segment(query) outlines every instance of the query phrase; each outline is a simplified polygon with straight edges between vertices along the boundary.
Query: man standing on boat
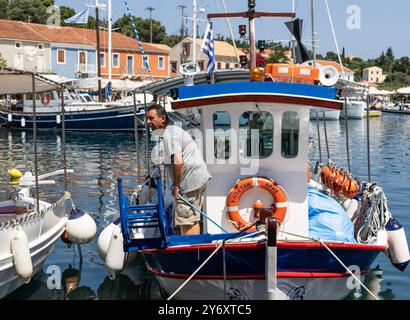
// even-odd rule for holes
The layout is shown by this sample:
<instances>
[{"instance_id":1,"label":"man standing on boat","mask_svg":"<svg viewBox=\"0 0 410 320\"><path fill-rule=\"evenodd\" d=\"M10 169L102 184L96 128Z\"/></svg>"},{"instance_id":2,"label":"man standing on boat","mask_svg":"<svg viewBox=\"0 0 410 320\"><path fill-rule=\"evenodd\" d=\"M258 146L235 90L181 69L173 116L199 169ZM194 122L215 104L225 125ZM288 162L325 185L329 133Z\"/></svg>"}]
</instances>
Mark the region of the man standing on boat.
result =
<instances>
[{"instance_id":1,"label":"man standing on boat","mask_svg":"<svg viewBox=\"0 0 410 320\"><path fill-rule=\"evenodd\" d=\"M169 119L165 109L159 105L154 105L147 108L147 125L154 131L159 129L163 129L163 142L164 160L174 184L173 193L176 203L175 202L174 219L175 225L180 226L182 235L192 235L200 233L200 214L190 206L185 203L178 198L179 195L191 203L198 209L202 210L204 195L208 181L211 177L208 171L200 151L192 137L184 130L180 127L169 123Z\"/></svg>"}]
</instances>

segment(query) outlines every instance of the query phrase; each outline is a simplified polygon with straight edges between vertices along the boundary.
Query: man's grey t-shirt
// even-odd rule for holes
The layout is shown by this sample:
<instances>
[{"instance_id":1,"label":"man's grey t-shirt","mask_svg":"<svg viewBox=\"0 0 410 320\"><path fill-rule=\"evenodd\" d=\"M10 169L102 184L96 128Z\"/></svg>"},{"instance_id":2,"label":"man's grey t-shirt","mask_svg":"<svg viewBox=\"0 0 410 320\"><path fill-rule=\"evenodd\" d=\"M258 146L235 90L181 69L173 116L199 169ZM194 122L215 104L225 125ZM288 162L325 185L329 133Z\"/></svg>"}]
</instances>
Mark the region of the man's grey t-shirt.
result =
<instances>
[{"instance_id":1,"label":"man's grey t-shirt","mask_svg":"<svg viewBox=\"0 0 410 320\"><path fill-rule=\"evenodd\" d=\"M174 178L172 165L171 156L177 153L181 153L184 164L184 171L180 187L181 189L181 193L189 192L200 188L212 177L208 171L200 151L195 142L189 134L179 126L173 125L167 125L163 134L164 152L164 160L171 177Z\"/></svg>"}]
</instances>

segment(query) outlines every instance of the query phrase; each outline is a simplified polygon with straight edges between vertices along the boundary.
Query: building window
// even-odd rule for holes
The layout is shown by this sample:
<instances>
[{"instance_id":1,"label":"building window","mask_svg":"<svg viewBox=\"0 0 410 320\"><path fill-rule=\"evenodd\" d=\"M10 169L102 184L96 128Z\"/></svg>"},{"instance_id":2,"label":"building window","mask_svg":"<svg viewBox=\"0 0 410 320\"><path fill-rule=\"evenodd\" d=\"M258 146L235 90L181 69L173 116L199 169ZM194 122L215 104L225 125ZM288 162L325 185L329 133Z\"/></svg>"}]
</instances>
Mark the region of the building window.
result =
<instances>
[{"instance_id":1,"label":"building window","mask_svg":"<svg viewBox=\"0 0 410 320\"><path fill-rule=\"evenodd\" d=\"M100 57L99 55L100 61L100 65L101 67L105 67L105 53L100 53Z\"/></svg>"},{"instance_id":2,"label":"building window","mask_svg":"<svg viewBox=\"0 0 410 320\"><path fill-rule=\"evenodd\" d=\"M158 59L158 68L159 70L163 70L165 68L164 63L164 58L163 56L159 56Z\"/></svg>"},{"instance_id":3,"label":"building window","mask_svg":"<svg viewBox=\"0 0 410 320\"><path fill-rule=\"evenodd\" d=\"M221 69L221 64L219 61L217 64L217 68L218 70Z\"/></svg>"},{"instance_id":4,"label":"building window","mask_svg":"<svg viewBox=\"0 0 410 320\"><path fill-rule=\"evenodd\" d=\"M240 68L240 64L235 64L235 68Z\"/></svg>"},{"instance_id":5,"label":"building window","mask_svg":"<svg viewBox=\"0 0 410 320\"><path fill-rule=\"evenodd\" d=\"M58 49L57 52L57 63L60 64L64 64L66 63L66 59L65 54L66 54L65 50L61 49Z\"/></svg>"},{"instance_id":6,"label":"building window","mask_svg":"<svg viewBox=\"0 0 410 320\"><path fill-rule=\"evenodd\" d=\"M214 142L214 154L215 158L220 159L229 159L230 155L230 138L231 118L229 112L215 112L213 115Z\"/></svg>"},{"instance_id":7,"label":"building window","mask_svg":"<svg viewBox=\"0 0 410 320\"><path fill-rule=\"evenodd\" d=\"M204 71L204 62L203 61L199 61L198 64L200 68L201 71Z\"/></svg>"},{"instance_id":8,"label":"building window","mask_svg":"<svg viewBox=\"0 0 410 320\"><path fill-rule=\"evenodd\" d=\"M177 62L171 62L171 73L177 73Z\"/></svg>"},{"instance_id":9,"label":"building window","mask_svg":"<svg viewBox=\"0 0 410 320\"><path fill-rule=\"evenodd\" d=\"M149 56L144 55L143 57L142 64L142 68L145 69L147 68L147 65L149 65Z\"/></svg>"},{"instance_id":10,"label":"building window","mask_svg":"<svg viewBox=\"0 0 410 320\"><path fill-rule=\"evenodd\" d=\"M83 65L85 65L87 63L86 60L86 52L84 51L79 51L78 54L78 64Z\"/></svg>"},{"instance_id":11,"label":"building window","mask_svg":"<svg viewBox=\"0 0 410 320\"><path fill-rule=\"evenodd\" d=\"M182 44L182 53L185 57L189 57L190 55L190 43L188 42L186 42Z\"/></svg>"},{"instance_id":12,"label":"building window","mask_svg":"<svg viewBox=\"0 0 410 320\"><path fill-rule=\"evenodd\" d=\"M40 50L44 50L44 43L39 43L38 46L39 51Z\"/></svg>"},{"instance_id":13,"label":"building window","mask_svg":"<svg viewBox=\"0 0 410 320\"><path fill-rule=\"evenodd\" d=\"M114 53L112 56L112 66L115 67L119 67L120 65L119 60L120 58L118 53Z\"/></svg>"},{"instance_id":14,"label":"building window","mask_svg":"<svg viewBox=\"0 0 410 320\"><path fill-rule=\"evenodd\" d=\"M268 157L273 153L273 117L269 112L263 111L259 111L257 112L246 112L241 115L239 119L239 152L243 155L249 157L264 158Z\"/></svg>"},{"instance_id":15,"label":"building window","mask_svg":"<svg viewBox=\"0 0 410 320\"><path fill-rule=\"evenodd\" d=\"M230 69L230 64L228 63L225 64L225 69Z\"/></svg>"},{"instance_id":16,"label":"building window","mask_svg":"<svg viewBox=\"0 0 410 320\"><path fill-rule=\"evenodd\" d=\"M15 48L17 49L21 49L22 47L22 42L17 42L16 40L15 44Z\"/></svg>"},{"instance_id":17,"label":"building window","mask_svg":"<svg viewBox=\"0 0 410 320\"><path fill-rule=\"evenodd\" d=\"M282 120L281 146L282 157L287 158L294 158L297 156L298 152L299 128L299 113L294 111L291 111L283 113Z\"/></svg>"},{"instance_id":18,"label":"building window","mask_svg":"<svg viewBox=\"0 0 410 320\"><path fill-rule=\"evenodd\" d=\"M379 83L379 78L377 76L376 81L376 83Z\"/></svg>"}]
</instances>

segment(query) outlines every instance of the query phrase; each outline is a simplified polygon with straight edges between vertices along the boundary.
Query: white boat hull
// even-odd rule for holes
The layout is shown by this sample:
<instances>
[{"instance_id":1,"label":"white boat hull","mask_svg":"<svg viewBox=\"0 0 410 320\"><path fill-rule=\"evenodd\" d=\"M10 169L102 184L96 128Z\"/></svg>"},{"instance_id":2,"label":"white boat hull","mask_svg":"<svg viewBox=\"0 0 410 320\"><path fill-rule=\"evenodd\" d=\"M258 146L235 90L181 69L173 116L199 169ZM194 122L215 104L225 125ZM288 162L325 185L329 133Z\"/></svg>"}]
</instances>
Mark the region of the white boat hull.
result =
<instances>
[{"instance_id":1,"label":"white boat hull","mask_svg":"<svg viewBox=\"0 0 410 320\"><path fill-rule=\"evenodd\" d=\"M365 110L366 108L366 103L363 101L348 101L346 105L347 111L347 118L354 119L363 119ZM343 109L340 113L340 118L345 118L345 109Z\"/></svg>"},{"instance_id":2,"label":"white boat hull","mask_svg":"<svg viewBox=\"0 0 410 320\"><path fill-rule=\"evenodd\" d=\"M340 110L329 110L331 111L326 111L324 112L324 116L325 120L339 120L341 112ZM310 119L312 120L316 120L316 112L314 111L310 111ZM319 119L319 120L323 120L323 112L318 112L317 115Z\"/></svg>"},{"instance_id":3,"label":"white boat hull","mask_svg":"<svg viewBox=\"0 0 410 320\"><path fill-rule=\"evenodd\" d=\"M40 211L45 213L26 220L22 219L16 219L27 236L29 242L30 256L32 262L33 270L32 278L40 271L44 262L54 249L56 242L64 231L67 220L66 211L66 204L64 200L57 206L41 201ZM13 226L4 221L0 225L0 298L4 297L24 284L17 274L11 249L10 240L13 230Z\"/></svg>"}]
</instances>

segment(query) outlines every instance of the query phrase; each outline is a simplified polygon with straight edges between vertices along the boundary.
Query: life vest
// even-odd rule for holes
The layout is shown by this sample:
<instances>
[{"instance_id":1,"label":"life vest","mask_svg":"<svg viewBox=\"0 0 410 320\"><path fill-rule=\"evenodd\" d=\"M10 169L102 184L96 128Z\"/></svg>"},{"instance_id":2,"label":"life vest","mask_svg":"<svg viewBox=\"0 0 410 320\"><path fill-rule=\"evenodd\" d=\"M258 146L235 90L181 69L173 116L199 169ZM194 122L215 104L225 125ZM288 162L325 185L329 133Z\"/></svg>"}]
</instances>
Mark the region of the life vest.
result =
<instances>
[{"instance_id":1,"label":"life vest","mask_svg":"<svg viewBox=\"0 0 410 320\"><path fill-rule=\"evenodd\" d=\"M238 205L240 199L246 191L256 188L261 188L269 192L274 199L274 202L271 206L273 216L278 220L279 224L283 223L288 207L288 200L284 189L273 180L265 177L249 177L239 180L231 189L226 200L226 209L228 218L240 232L252 223L247 222L240 214ZM252 232L257 230L255 226L254 226L246 230Z\"/></svg>"}]
</instances>

